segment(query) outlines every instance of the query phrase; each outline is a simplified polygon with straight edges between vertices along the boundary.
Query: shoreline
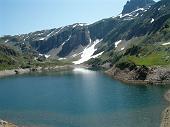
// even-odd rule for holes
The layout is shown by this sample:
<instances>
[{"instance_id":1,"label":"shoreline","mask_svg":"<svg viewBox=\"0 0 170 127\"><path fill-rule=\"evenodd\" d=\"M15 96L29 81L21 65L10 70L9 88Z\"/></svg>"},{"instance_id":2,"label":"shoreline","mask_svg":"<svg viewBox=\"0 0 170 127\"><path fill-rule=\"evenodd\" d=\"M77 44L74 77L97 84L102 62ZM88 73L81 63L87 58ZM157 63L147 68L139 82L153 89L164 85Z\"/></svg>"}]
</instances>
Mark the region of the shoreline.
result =
<instances>
[{"instance_id":1,"label":"shoreline","mask_svg":"<svg viewBox=\"0 0 170 127\"><path fill-rule=\"evenodd\" d=\"M89 68L88 66L82 65L74 66L76 65L63 65L65 66L61 66L45 67L28 68L24 69L16 69L0 71L0 78L3 77L15 75L26 74L33 72L40 72L57 71L61 71L73 69L77 67L82 68ZM112 71L108 70L104 73L111 77L115 79L128 84L130 83L136 85L149 85L150 82L149 81L137 80L128 80L123 77L113 76ZM160 127L170 127L170 107L169 105L162 113L161 118L161 122ZM5 121L4 121L0 119L0 127L19 127L9 122ZM170 90L169 90L164 94L164 98L169 102L170 102ZM161 85L168 84L169 86L169 82L164 82L158 81L160 82L153 82L153 81L151 82L157 85Z\"/></svg>"},{"instance_id":2,"label":"shoreline","mask_svg":"<svg viewBox=\"0 0 170 127\"><path fill-rule=\"evenodd\" d=\"M162 118L160 127L170 127L170 106L166 108L162 113ZM164 96L167 101L170 102L170 90L168 90L165 94Z\"/></svg>"},{"instance_id":3,"label":"shoreline","mask_svg":"<svg viewBox=\"0 0 170 127\"><path fill-rule=\"evenodd\" d=\"M154 75L147 75L148 79L144 80L136 80L132 78L127 77L127 75L130 75L128 71L126 70L121 70L117 68L114 67L106 71L103 71L105 74L109 76L115 80L118 80L122 82L127 84L138 85L170 85L170 80L157 80L153 78L152 77L156 76ZM0 71L0 78L10 76L16 75L27 74L33 72L43 72L54 71L58 71L71 70L75 68L85 68L87 69L92 67L82 64L84 65L71 65L55 66L40 67L31 68L27 68L23 69L21 68L9 70L4 70Z\"/></svg>"},{"instance_id":4,"label":"shoreline","mask_svg":"<svg viewBox=\"0 0 170 127\"><path fill-rule=\"evenodd\" d=\"M162 116L162 118L160 127L170 127L170 107L168 107L163 111Z\"/></svg>"},{"instance_id":5,"label":"shoreline","mask_svg":"<svg viewBox=\"0 0 170 127\"><path fill-rule=\"evenodd\" d=\"M89 69L90 67L86 65L83 64L79 65L75 65L70 64L61 66L60 65L52 66L41 67L41 66L30 68L24 68L26 69L21 68L8 70L0 70L0 78L5 77L16 75L29 74L27 73L38 72L47 72L51 71L52 72L71 70L75 68L82 68Z\"/></svg>"},{"instance_id":6,"label":"shoreline","mask_svg":"<svg viewBox=\"0 0 170 127\"><path fill-rule=\"evenodd\" d=\"M51 71L59 71L70 70L74 68L74 66L72 65L66 65L62 66L55 66L49 67L51 66L47 67L43 67L29 68L22 69L22 68L8 70L4 70L0 71L0 78L5 77L16 75L29 74L27 73L36 72Z\"/></svg>"},{"instance_id":7,"label":"shoreline","mask_svg":"<svg viewBox=\"0 0 170 127\"><path fill-rule=\"evenodd\" d=\"M167 101L170 102L170 90L168 90L165 94L164 96Z\"/></svg>"},{"instance_id":8,"label":"shoreline","mask_svg":"<svg viewBox=\"0 0 170 127\"><path fill-rule=\"evenodd\" d=\"M123 70L120 69L114 66L110 69L106 71L105 70L105 74L106 74L116 80L118 80L122 82L127 84L140 85L170 85L170 75L167 75L170 73L170 69L168 68L166 68L168 69L159 67L155 68L150 68L149 67L148 72L144 72L143 71L141 75L143 76L143 72L145 74L144 76L146 76L145 79L141 80L142 79L136 79L136 77L140 75L140 74L134 71L135 70L130 70L127 68ZM162 79L165 78L162 76L166 76L166 79ZM141 71L140 72L141 74Z\"/></svg>"},{"instance_id":9,"label":"shoreline","mask_svg":"<svg viewBox=\"0 0 170 127\"><path fill-rule=\"evenodd\" d=\"M144 80L130 80L122 78L117 76L113 76L110 72L106 71L105 74L106 74L115 80L117 80L126 84L139 85L170 85L170 82L168 81L156 81L152 80L154 81Z\"/></svg>"},{"instance_id":10,"label":"shoreline","mask_svg":"<svg viewBox=\"0 0 170 127\"><path fill-rule=\"evenodd\" d=\"M1 119L0 120L0 127L19 127L17 126L16 125L9 122L5 121Z\"/></svg>"}]
</instances>

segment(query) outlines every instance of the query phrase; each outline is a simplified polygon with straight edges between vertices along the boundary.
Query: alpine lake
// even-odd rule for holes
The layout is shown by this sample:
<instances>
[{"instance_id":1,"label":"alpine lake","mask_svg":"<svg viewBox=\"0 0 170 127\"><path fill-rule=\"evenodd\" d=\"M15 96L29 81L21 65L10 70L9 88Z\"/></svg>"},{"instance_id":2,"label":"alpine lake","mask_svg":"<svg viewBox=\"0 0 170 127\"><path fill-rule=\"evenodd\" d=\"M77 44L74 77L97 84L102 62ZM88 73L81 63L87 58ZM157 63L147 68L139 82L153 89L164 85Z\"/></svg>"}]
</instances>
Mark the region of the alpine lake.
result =
<instances>
[{"instance_id":1,"label":"alpine lake","mask_svg":"<svg viewBox=\"0 0 170 127\"><path fill-rule=\"evenodd\" d=\"M30 74L18 75L0 78L0 118L14 123L19 126L30 127L160 127L161 115L162 111L168 106L168 102L164 98L164 94L170 87L170 86L151 86L139 85L125 84L119 81L115 80L110 77L99 71L95 71L82 68L76 68L72 71L52 72L34 73Z\"/></svg>"}]
</instances>

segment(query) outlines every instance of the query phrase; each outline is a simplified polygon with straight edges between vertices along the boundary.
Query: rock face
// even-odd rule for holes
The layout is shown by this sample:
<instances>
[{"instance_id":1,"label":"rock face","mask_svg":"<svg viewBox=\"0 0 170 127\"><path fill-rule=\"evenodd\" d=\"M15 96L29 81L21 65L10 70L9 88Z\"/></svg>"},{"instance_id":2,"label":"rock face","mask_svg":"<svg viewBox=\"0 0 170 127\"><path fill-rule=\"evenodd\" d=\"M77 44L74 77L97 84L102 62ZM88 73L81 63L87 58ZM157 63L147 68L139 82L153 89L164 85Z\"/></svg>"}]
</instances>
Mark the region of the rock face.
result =
<instances>
[{"instance_id":1,"label":"rock face","mask_svg":"<svg viewBox=\"0 0 170 127\"><path fill-rule=\"evenodd\" d=\"M1 67L3 64L4 66L9 65L13 65L17 63L17 59L16 61L15 57L19 57L19 53L9 46L3 45L5 44L0 44L0 63Z\"/></svg>"},{"instance_id":2,"label":"rock face","mask_svg":"<svg viewBox=\"0 0 170 127\"><path fill-rule=\"evenodd\" d=\"M115 66L111 68L111 69L106 72L114 78L128 83L132 83L155 84L170 84L170 68L166 68L156 67L155 68L149 67L150 68L143 66L127 65L122 68L118 67Z\"/></svg>"},{"instance_id":3,"label":"rock face","mask_svg":"<svg viewBox=\"0 0 170 127\"><path fill-rule=\"evenodd\" d=\"M3 45L1 43L0 48L0 53L2 54L3 52L4 55L13 56L17 56L18 54L14 49L7 47L9 46Z\"/></svg>"},{"instance_id":4,"label":"rock face","mask_svg":"<svg viewBox=\"0 0 170 127\"><path fill-rule=\"evenodd\" d=\"M170 68L160 68L156 67L158 68L150 68L150 69L146 78L148 81L158 81L162 82L165 81L170 83Z\"/></svg>"},{"instance_id":5,"label":"rock face","mask_svg":"<svg viewBox=\"0 0 170 127\"><path fill-rule=\"evenodd\" d=\"M83 47L89 44L90 43L90 39L89 32L86 25L84 24L74 24L69 26L58 28L60 29L54 29L51 31L49 33L49 30L47 35L43 32L40 37L36 37L36 39L33 39L33 37L30 41L30 45L39 52L43 54L47 54L53 49L55 49L55 54L51 54L54 56L64 57L68 56L71 52L79 48L79 46L81 46Z\"/></svg>"},{"instance_id":6,"label":"rock face","mask_svg":"<svg viewBox=\"0 0 170 127\"><path fill-rule=\"evenodd\" d=\"M155 3L153 0L129 0L131 1L127 1L126 5L125 5L123 10L122 13L123 14L129 13L140 8L143 8L147 6L151 5Z\"/></svg>"},{"instance_id":7,"label":"rock face","mask_svg":"<svg viewBox=\"0 0 170 127\"><path fill-rule=\"evenodd\" d=\"M58 58L58 57L62 58L72 56L81 53L87 46L91 44L92 45L97 39L101 39L108 33L109 33L114 26L114 21L110 19L105 22L101 21L97 22L92 25L87 25L82 23L78 23L71 25L59 28L52 29L48 30L38 31L26 34L21 35L9 36L5 36L1 38L0 39L3 43L11 45L16 47L24 53L32 52L42 54L47 54L53 57L54 58Z\"/></svg>"},{"instance_id":8,"label":"rock face","mask_svg":"<svg viewBox=\"0 0 170 127\"><path fill-rule=\"evenodd\" d=\"M62 58L71 55L80 53L90 42L93 43L96 39L100 39L109 38L107 37L106 37L112 30L117 28L121 21L116 19L119 17L115 17L117 18L110 18L101 20L92 24L88 25L84 23L75 23L77 24L70 25L63 27L46 30L38 31L26 34L11 36L5 36L1 38L0 37L0 42L18 47L19 50L20 48L22 52L37 52L41 54L48 54L56 58L56 57L60 57ZM132 0L132 3L135 3L132 8L137 8L138 4ZM146 1L142 6L142 7L146 5L147 2L148 4L148 0L142 0L142 1ZM127 9L124 9L123 12L126 12ZM132 12L133 9L128 10ZM140 0L138 2L141 4ZM131 6L131 4L129 5L127 6ZM126 7L124 8L128 8L130 7ZM122 21L125 22L127 21Z\"/></svg>"}]
</instances>

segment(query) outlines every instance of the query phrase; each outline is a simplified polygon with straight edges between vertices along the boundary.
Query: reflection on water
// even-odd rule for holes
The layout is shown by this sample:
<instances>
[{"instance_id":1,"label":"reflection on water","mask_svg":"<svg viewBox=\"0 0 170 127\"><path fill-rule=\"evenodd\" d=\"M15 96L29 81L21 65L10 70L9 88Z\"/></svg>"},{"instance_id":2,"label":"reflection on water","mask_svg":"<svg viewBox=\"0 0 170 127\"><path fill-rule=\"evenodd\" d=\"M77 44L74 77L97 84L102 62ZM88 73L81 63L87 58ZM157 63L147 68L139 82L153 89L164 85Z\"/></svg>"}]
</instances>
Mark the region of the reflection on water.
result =
<instances>
[{"instance_id":1,"label":"reflection on water","mask_svg":"<svg viewBox=\"0 0 170 127\"><path fill-rule=\"evenodd\" d=\"M92 71L84 68L74 68L73 71L75 73L90 74L94 74L95 72Z\"/></svg>"},{"instance_id":2,"label":"reflection on water","mask_svg":"<svg viewBox=\"0 0 170 127\"><path fill-rule=\"evenodd\" d=\"M11 121L20 125L25 125L33 127L57 127L55 126L64 127L159 127L160 121L160 116L161 112L167 104L163 97L163 95L167 88L163 87L132 86L123 84L118 81L113 80L105 75L101 73L95 71L91 71L83 68L76 68L71 72L64 72L36 74L26 75L11 77L0 79L0 118L2 118Z\"/></svg>"}]
</instances>

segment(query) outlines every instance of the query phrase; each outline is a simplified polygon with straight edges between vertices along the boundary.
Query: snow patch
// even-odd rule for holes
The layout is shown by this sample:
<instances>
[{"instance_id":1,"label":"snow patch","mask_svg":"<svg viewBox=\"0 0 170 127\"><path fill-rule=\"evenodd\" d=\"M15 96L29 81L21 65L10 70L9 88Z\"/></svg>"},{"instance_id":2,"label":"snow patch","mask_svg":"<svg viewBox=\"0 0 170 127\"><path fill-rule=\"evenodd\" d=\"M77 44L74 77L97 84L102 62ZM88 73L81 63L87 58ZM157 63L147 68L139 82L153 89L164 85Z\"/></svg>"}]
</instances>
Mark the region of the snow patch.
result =
<instances>
[{"instance_id":1,"label":"snow patch","mask_svg":"<svg viewBox=\"0 0 170 127\"><path fill-rule=\"evenodd\" d=\"M76 24L72 26L74 27L72 28L74 28L78 25Z\"/></svg>"},{"instance_id":2,"label":"snow patch","mask_svg":"<svg viewBox=\"0 0 170 127\"><path fill-rule=\"evenodd\" d=\"M122 41L123 40L118 40L120 41L115 42L115 49Z\"/></svg>"},{"instance_id":3,"label":"snow patch","mask_svg":"<svg viewBox=\"0 0 170 127\"><path fill-rule=\"evenodd\" d=\"M138 13L134 16L136 17L140 14Z\"/></svg>"},{"instance_id":4,"label":"snow patch","mask_svg":"<svg viewBox=\"0 0 170 127\"><path fill-rule=\"evenodd\" d=\"M84 23L79 23L75 24L71 27L74 28L78 26L82 26L80 27L87 25Z\"/></svg>"},{"instance_id":5,"label":"snow patch","mask_svg":"<svg viewBox=\"0 0 170 127\"><path fill-rule=\"evenodd\" d=\"M49 55L45 55L45 58L49 58L51 56Z\"/></svg>"},{"instance_id":6,"label":"snow patch","mask_svg":"<svg viewBox=\"0 0 170 127\"><path fill-rule=\"evenodd\" d=\"M77 54L73 54L72 56L73 58L79 55Z\"/></svg>"},{"instance_id":7,"label":"snow patch","mask_svg":"<svg viewBox=\"0 0 170 127\"><path fill-rule=\"evenodd\" d=\"M9 40L8 39L4 42L7 43Z\"/></svg>"},{"instance_id":8,"label":"snow patch","mask_svg":"<svg viewBox=\"0 0 170 127\"><path fill-rule=\"evenodd\" d=\"M63 28L62 26L56 33L56 29L51 32L50 33L45 36L47 37L43 37L38 40L47 40L49 37L59 33Z\"/></svg>"},{"instance_id":9,"label":"snow patch","mask_svg":"<svg viewBox=\"0 0 170 127\"><path fill-rule=\"evenodd\" d=\"M43 56L43 54L39 54L39 56Z\"/></svg>"},{"instance_id":10,"label":"snow patch","mask_svg":"<svg viewBox=\"0 0 170 127\"><path fill-rule=\"evenodd\" d=\"M123 20L131 20L135 18L129 17Z\"/></svg>"},{"instance_id":11,"label":"snow patch","mask_svg":"<svg viewBox=\"0 0 170 127\"><path fill-rule=\"evenodd\" d=\"M125 49L124 47L120 49L122 50L121 51Z\"/></svg>"},{"instance_id":12,"label":"snow patch","mask_svg":"<svg viewBox=\"0 0 170 127\"><path fill-rule=\"evenodd\" d=\"M65 60L67 58L60 58L57 60Z\"/></svg>"},{"instance_id":13,"label":"snow patch","mask_svg":"<svg viewBox=\"0 0 170 127\"><path fill-rule=\"evenodd\" d=\"M49 58L51 56L49 55L43 54L39 54L39 56L44 56L45 58Z\"/></svg>"},{"instance_id":14,"label":"snow patch","mask_svg":"<svg viewBox=\"0 0 170 127\"><path fill-rule=\"evenodd\" d=\"M104 53L104 52L104 51L97 54L92 56L91 58L96 58L100 56Z\"/></svg>"},{"instance_id":15,"label":"snow patch","mask_svg":"<svg viewBox=\"0 0 170 127\"><path fill-rule=\"evenodd\" d=\"M84 26L86 24L82 23L77 24L80 26Z\"/></svg>"},{"instance_id":16,"label":"snow patch","mask_svg":"<svg viewBox=\"0 0 170 127\"><path fill-rule=\"evenodd\" d=\"M166 42L168 43L164 43L162 44L163 46L170 45L170 42Z\"/></svg>"},{"instance_id":17,"label":"snow patch","mask_svg":"<svg viewBox=\"0 0 170 127\"><path fill-rule=\"evenodd\" d=\"M71 36L72 35L70 35L67 40L62 43L62 46L67 42L70 40Z\"/></svg>"},{"instance_id":18,"label":"snow patch","mask_svg":"<svg viewBox=\"0 0 170 127\"><path fill-rule=\"evenodd\" d=\"M122 15L124 14L119 14L118 16L119 18L123 18L128 17L128 18L124 20L129 20L134 19L132 17L134 16L130 13L128 13L126 14Z\"/></svg>"},{"instance_id":19,"label":"snow patch","mask_svg":"<svg viewBox=\"0 0 170 127\"><path fill-rule=\"evenodd\" d=\"M54 34L58 34L64 27L62 27Z\"/></svg>"},{"instance_id":20,"label":"snow patch","mask_svg":"<svg viewBox=\"0 0 170 127\"><path fill-rule=\"evenodd\" d=\"M55 32L55 30L51 32L46 36L46 39L49 39L47 38Z\"/></svg>"},{"instance_id":21,"label":"snow patch","mask_svg":"<svg viewBox=\"0 0 170 127\"><path fill-rule=\"evenodd\" d=\"M45 40L45 37L41 38L38 40Z\"/></svg>"},{"instance_id":22,"label":"snow patch","mask_svg":"<svg viewBox=\"0 0 170 127\"><path fill-rule=\"evenodd\" d=\"M25 40L29 38L29 36L26 36L24 39L24 41L27 41Z\"/></svg>"},{"instance_id":23,"label":"snow patch","mask_svg":"<svg viewBox=\"0 0 170 127\"><path fill-rule=\"evenodd\" d=\"M80 64L86 61L87 61L92 58L93 53L98 49L95 49L95 46L100 42L102 41L98 39L97 40L93 42L93 43L92 45L90 41L90 43L84 50L82 53L81 58L77 61L73 61L74 64Z\"/></svg>"},{"instance_id":24,"label":"snow patch","mask_svg":"<svg viewBox=\"0 0 170 127\"><path fill-rule=\"evenodd\" d=\"M116 16L112 16L113 19L117 17Z\"/></svg>"},{"instance_id":25,"label":"snow patch","mask_svg":"<svg viewBox=\"0 0 170 127\"><path fill-rule=\"evenodd\" d=\"M134 16L134 13L140 11L144 11L144 12L148 11L143 8L138 8L140 9L137 9L129 13L123 15L122 13L117 16L121 18L127 17L135 17L139 15L139 13L138 13ZM134 18L129 18L132 19Z\"/></svg>"},{"instance_id":26,"label":"snow patch","mask_svg":"<svg viewBox=\"0 0 170 127\"><path fill-rule=\"evenodd\" d=\"M152 18L150 22L151 23L153 23L155 20Z\"/></svg>"},{"instance_id":27,"label":"snow patch","mask_svg":"<svg viewBox=\"0 0 170 127\"><path fill-rule=\"evenodd\" d=\"M123 18L127 16L133 16L129 13L125 14L124 15L122 14L117 15L121 18Z\"/></svg>"},{"instance_id":28,"label":"snow patch","mask_svg":"<svg viewBox=\"0 0 170 127\"><path fill-rule=\"evenodd\" d=\"M147 11L143 8L138 8L138 9L133 12L135 12L140 10L143 11Z\"/></svg>"},{"instance_id":29,"label":"snow patch","mask_svg":"<svg viewBox=\"0 0 170 127\"><path fill-rule=\"evenodd\" d=\"M41 35L45 33L39 33L36 35L40 36Z\"/></svg>"},{"instance_id":30,"label":"snow patch","mask_svg":"<svg viewBox=\"0 0 170 127\"><path fill-rule=\"evenodd\" d=\"M81 52L77 54L73 54L72 57L73 58L83 53L84 52Z\"/></svg>"}]
</instances>

